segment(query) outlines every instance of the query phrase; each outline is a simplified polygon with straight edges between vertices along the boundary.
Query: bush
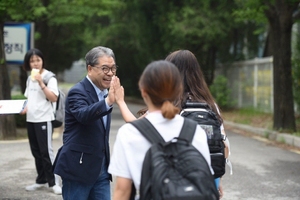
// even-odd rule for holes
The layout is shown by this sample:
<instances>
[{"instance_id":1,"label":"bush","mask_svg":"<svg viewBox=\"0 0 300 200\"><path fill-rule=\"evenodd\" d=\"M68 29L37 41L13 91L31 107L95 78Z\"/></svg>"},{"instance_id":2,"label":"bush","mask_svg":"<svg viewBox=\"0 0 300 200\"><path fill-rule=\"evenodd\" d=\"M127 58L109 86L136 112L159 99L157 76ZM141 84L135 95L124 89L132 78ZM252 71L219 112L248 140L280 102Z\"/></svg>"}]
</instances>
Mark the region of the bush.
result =
<instances>
[{"instance_id":1,"label":"bush","mask_svg":"<svg viewBox=\"0 0 300 200\"><path fill-rule=\"evenodd\" d=\"M26 126L26 115L22 115L17 114L13 115L15 116L16 126L18 128L25 128ZM13 101L14 100L21 99L25 99L27 98L23 95L16 95L12 96Z\"/></svg>"},{"instance_id":2,"label":"bush","mask_svg":"<svg viewBox=\"0 0 300 200\"><path fill-rule=\"evenodd\" d=\"M292 67L293 83L293 88L294 100L297 105L298 108L300 108L300 59L296 58L298 59L293 59L292 62Z\"/></svg>"},{"instance_id":3,"label":"bush","mask_svg":"<svg viewBox=\"0 0 300 200\"><path fill-rule=\"evenodd\" d=\"M223 109L228 109L232 107L233 106L233 102L230 99L230 95L231 91L230 90L227 86L227 83L228 81L226 77L222 75L220 75L215 78L213 83L210 87L210 90L218 105L220 107Z\"/></svg>"}]
</instances>

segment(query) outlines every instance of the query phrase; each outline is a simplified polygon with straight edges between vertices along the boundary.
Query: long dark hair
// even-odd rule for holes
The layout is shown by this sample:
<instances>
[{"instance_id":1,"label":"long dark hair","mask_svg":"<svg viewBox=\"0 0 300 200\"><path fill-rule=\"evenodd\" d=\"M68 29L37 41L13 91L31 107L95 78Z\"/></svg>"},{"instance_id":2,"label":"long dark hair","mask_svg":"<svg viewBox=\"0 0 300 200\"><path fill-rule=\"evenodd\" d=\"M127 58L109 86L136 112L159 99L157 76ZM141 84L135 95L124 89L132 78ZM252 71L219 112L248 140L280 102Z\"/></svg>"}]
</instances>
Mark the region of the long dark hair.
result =
<instances>
[{"instance_id":1,"label":"long dark hair","mask_svg":"<svg viewBox=\"0 0 300 200\"><path fill-rule=\"evenodd\" d=\"M210 92L199 64L194 54L188 50L179 50L171 53L167 56L165 60L172 62L179 69L184 88L184 92L178 99L173 102L178 107L182 109L186 101L203 102L207 103L211 108L218 116L220 121L223 122L223 120L218 111L218 108L213 97Z\"/></svg>"}]
</instances>

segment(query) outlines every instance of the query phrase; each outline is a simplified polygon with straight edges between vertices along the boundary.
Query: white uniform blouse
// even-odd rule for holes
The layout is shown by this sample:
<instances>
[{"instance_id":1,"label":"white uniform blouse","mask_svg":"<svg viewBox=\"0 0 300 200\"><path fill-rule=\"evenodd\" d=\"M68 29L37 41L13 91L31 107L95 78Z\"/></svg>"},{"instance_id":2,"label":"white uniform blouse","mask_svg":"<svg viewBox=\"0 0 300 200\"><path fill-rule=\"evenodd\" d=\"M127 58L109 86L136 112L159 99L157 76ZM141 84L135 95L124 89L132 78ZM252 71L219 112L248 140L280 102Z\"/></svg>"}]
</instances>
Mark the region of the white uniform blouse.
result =
<instances>
[{"instance_id":1,"label":"white uniform blouse","mask_svg":"<svg viewBox=\"0 0 300 200\"><path fill-rule=\"evenodd\" d=\"M132 124L125 124L119 129L112 153L112 156L108 171L112 175L130 179L134 182L136 188L139 189L143 161L147 151L151 145ZM161 112L151 112L145 117L151 122L161 135L165 141L169 141L175 137L178 137L184 120L182 116L176 115L174 119L170 120L167 119L162 116ZM199 126L197 126L196 132L192 143L202 154L206 160L210 167L211 165L211 161L207 142L207 138L206 134L203 129ZM211 171L213 175L213 170L211 167Z\"/></svg>"},{"instance_id":2,"label":"white uniform blouse","mask_svg":"<svg viewBox=\"0 0 300 200\"><path fill-rule=\"evenodd\" d=\"M27 97L27 114L26 118L27 122L43 122L50 121L54 120L54 111L51 102L47 100L46 96L43 91L39 85L37 81L32 81L30 77L27 82L27 86L25 91L24 96ZM57 82L56 78L52 77L49 81L47 85L47 88L53 92L54 92L54 94L58 95L58 89ZM46 73L49 73L49 71L45 69L44 70L42 74L41 73L42 78L44 77Z\"/></svg>"}]
</instances>

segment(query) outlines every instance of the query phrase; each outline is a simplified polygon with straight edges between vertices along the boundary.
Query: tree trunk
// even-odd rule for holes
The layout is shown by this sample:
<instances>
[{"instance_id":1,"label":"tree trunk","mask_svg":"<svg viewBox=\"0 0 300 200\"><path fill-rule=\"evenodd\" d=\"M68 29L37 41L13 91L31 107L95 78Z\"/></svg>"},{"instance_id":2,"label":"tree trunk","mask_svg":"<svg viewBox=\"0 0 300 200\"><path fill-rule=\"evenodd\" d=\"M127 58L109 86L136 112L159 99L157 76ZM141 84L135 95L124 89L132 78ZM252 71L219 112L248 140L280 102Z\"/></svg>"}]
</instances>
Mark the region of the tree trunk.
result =
<instances>
[{"instance_id":1,"label":"tree trunk","mask_svg":"<svg viewBox=\"0 0 300 200\"><path fill-rule=\"evenodd\" d=\"M267 35L264 49L263 53L263 57L269 57L273 55L273 49L275 49L271 46L273 45L270 40L270 30L269 30L270 28L268 27L268 31Z\"/></svg>"},{"instance_id":2,"label":"tree trunk","mask_svg":"<svg viewBox=\"0 0 300 200\"><path fill-rule=\"evenodd\" d=\"M206 81L209 87L213 82L214 80L214 74L216 66L216 56L217 48L213 45L209 48L208 53L208 61L207 59L208 65L207 65L208 67L207 72L208 72L206 77Z\"/></svg>"},{"instance_id":3,"label":"tree trunk","mask_svg":"<svg viewBox=\"0 0 300 200\"><path fill-rule=\"evenodd\" d=\"M3 33L4 23L0 21L0 73L0 99L8 100L12 98L10 93L11 91L9 77L8 71L6 63L4 48L4 38ZM16 138L16 126L15 119L14 115L0 115L0 139L12 139Z\"/></svg>"},{"instance_id":4,"label":"tree trunk","mask_svg":"<svg viewBox=\"0 0 300 200\"><path fill-rule=\"evenodd\" d=\"M291 59L291 36L293 20L292 15L292 9L287 5L288 3L284 0L277 0L274 7L270 6L266 13L268 20L270 24L270 42L272 43L273 51L272 49L273 57L273 68L274 100L274 110L273 127L275 130L288 131L296 131L294 109L293 92L292 88Z\"/></svg>"},{"instance_id":5,"label":"tree trunk","mask_svg":"<svg viewBox=\"0 0 300 200\"><path fill-rule=\"evenodd\" d=\"M22 94L24 94L26 89L26 84L28 76L27 72L23 69L23 66L20 66L19 75L20 73L19 78L20 82L20 86Z\"/></svg>"}]
</instances>

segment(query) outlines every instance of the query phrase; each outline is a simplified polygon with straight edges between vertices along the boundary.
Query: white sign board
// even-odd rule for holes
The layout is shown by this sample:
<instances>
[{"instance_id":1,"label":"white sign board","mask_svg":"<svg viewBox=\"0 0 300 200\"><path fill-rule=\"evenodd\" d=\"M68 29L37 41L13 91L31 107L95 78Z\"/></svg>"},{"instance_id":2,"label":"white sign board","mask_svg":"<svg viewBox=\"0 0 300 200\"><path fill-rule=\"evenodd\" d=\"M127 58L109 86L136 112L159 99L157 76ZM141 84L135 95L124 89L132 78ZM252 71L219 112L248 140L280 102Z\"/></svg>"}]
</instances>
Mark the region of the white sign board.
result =
<instances>
[{"instance_id":1,"label":"white sign board","mask_svg":"<svg viewBox=\"0 0 300 200\"><path fill-rule=\"evenodd\" d=\"M0 114L19 114L25 108L27 101L26 99L22 100L0 100Z\"/></svg>"},{"instance_id":2,"label":"white sign board","mask_svg":"<svg viewBox=\"0 0 300 200\"><path fill-rule=\"evenodd\" d=\"M5 23L4 28L4 47L6 58L7 63L12 64L22 64L26 53L29 49L33 48L33 24L31 23Z\"/></svg>"}]
</instances>

